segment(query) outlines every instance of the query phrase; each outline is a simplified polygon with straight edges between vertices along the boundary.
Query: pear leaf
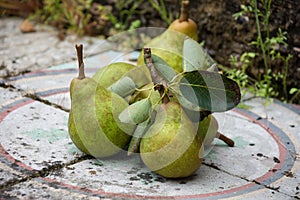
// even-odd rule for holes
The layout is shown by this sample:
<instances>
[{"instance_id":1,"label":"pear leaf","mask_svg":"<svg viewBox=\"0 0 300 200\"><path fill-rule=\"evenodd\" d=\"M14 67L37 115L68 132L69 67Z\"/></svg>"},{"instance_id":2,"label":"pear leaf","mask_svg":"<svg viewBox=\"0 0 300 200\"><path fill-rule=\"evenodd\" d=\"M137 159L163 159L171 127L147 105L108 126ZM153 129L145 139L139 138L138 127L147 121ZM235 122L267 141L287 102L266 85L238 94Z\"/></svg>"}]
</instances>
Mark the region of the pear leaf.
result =
<instances>
[{"instance_id":1,"label":"pear leaf","mask_svg":"<svg viewBox=\"0 0 300 200\"><path fill-rule=\"evenodd\" d=\"M119 118L121 122L125 123L138 124L143 122L149 118L151 114L152 110L152 104L149 98L145 98L130 105L120 113Z\"/></svg>"},{"instance_id":2,"label":"pear leaf","mask_svg":"<svg viewBox=\"0 0 300 200\"><path fill-rule=\"evenodd\" d=\"M170 65L163 60L163 59L158 56L154 54L151 55L154 65L155 69L156 69L161 77L168 82L170 82L177 74Z\"/></svg>"},{"instance_id":3,"label":"pear leaf","mask_svg":"<svg viewBox=\"0 0 300 200\"><path fill-rule=\"evenodd\" d=\"M125 75L126 76L132 79L137 87L138 88L139 88L150 83L151 83L151 78L149 73L148 70L147 66L136 66L136 67L127 72Z\"/></svg>"},{"instance_id":4,"label":"pear leaf","mask_svg":"<svg viewBox=\"0 0 300 200\"><path fill-rule=\"evenodd\" d=\"M194 40L188 37L186 37L184 41L183 52L183 70L184 72L188 72L197 70L201 70L216 71L217 69L216 67L217 65L213 59L204 50L200 44Z\"/></svg>"},{"instance_id":5,"label":"pear leaf","mask_svg":"<svg viewBox=\"0 0 300 200\"><path fill-rule=\"evenodd\" d=\"M126 76L120 79L116 82L107 88L109 90L117 94L122 97L125 97L131 94L135 91L136 87L136 86L133 80L130 78Z\"/></svg>"},{"instance_id":6,"label":"pear leaf","mask_svg":"<svg viewBox=\"0 0 300 200\"><path fill-rule=\"evenodd\" d=\"M145 121L137 125L135 130L134 131L129 144L128 148L127 152L128 151L127 155L129 156L133 154L133 153L137 153L139 150L140 143L143 137L148 130L153 124L155 120L157 112L154 109L150 117Z\"/></svg>"},{"instance_id":7,"label":"pear leaf","mask_svg":"<svg viewBox=\"0 0 300 200\"><path fill-rule=\"evenodd\" d=\"M186 108L193 111L201 111L205 110L205 109L201 107L196 104L193 103L186 98L185 97L182 93L179 92L178 91L176 96L180 104L181 105L185 108ZM191 94L195 96L193 91L190 91ZM188 88L191 89L193 88Z\"/></svg>"},{"instance_id":8,"label":"pear leaf","mask_svg":"<svg viewBox=\"0 0 300 200\"><path fill-rule=\"evenodd\" d=\"M229 110L235 107L240 101L241 96L239 87L237 83L223 75L216 72L202 71L192 71L190 72L185 72L177 78L177 87L173 88L178 95L178 99L182 106L188 108L193 108L190 110L205 110L213 112L221 112Z\"/></svg>"},{"instance_id":9,"label":"pear leaf","mask_svg":"<svg viewBox=\"0 0 300 200\"><path fill-rule=\"evenodd\" d=\"M133 134L129 144L128 151L127 155L129 156L133 154L133 153L137 153L139 148L140 142L144 134L145 134L149 127L150 118L147 119L147 120L137 125L135 130Z\"/></svg>"}]
</instances>

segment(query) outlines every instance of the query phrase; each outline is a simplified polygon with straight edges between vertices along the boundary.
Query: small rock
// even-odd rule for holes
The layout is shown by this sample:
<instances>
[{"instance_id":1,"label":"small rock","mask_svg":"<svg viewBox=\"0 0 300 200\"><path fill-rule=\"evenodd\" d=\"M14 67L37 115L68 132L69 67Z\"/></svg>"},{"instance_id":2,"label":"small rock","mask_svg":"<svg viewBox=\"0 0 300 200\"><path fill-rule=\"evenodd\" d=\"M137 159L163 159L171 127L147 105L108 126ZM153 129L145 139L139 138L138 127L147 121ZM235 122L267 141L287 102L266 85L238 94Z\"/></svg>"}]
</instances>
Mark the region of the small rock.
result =
<instances>
[{"instance_id":1,"label":"small rock","mask_svg":"<svg viewBox=\"0 0 300 200\"><path fill-rule=\"evenodd\" d=\"M31 22L28 21L30 20L24 20L22 24L20 25L20 29L22 33L27 33L34 32L36 31L34 27Z\"/></svg>"}]
</instances>

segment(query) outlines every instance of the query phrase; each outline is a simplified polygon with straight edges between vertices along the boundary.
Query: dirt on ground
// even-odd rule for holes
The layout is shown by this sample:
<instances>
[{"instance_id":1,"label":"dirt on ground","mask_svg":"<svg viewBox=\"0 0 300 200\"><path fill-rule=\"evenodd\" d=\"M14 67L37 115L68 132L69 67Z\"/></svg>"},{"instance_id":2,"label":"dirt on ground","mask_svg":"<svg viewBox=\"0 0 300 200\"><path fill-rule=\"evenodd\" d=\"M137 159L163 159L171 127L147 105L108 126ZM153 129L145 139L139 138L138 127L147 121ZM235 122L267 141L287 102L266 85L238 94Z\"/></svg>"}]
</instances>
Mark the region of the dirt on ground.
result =
<instances>
[{"instance_id":1,"label":"dirt on ground","mask_svg":"<svg viewBox=\"0 0 300 200\"><path fill-rule=\"evenodd\" d=\"M226 66L230 66L229 59L230 55L240 55L244 52L256 52L261 55L261 51L248 43L257 39L257 29L254 15L247 15L236 20L231 16L235 13L241 10L241 4L247 5L251 2L248 0L202 0L200 1L191 1L191 17L197 21L200 29L199 32L199 39L205 41L205 47L213 58L218 62ZM273 0L271 8L270 22L271 28L271 37L276 35L278 28L281 28L282 30L287 32L287 42L288 46L281 46L277 47L283 56L290 54L293 56L289 63L287 80L288 90L291 88L299 88L300 82L300 14L300 2L291 0ZM259 73L264 73L264 66L262 56L255 58L254 65L257 67L253 69L248 69L248 73L256 79ZM283 61L274 61L271 66L273 74L278 72L285 73L285 68ZM274 80L274 86L280 93L283 89L282 86L283 84ZM300 96L296 102L300 103Z\"/></svg>"}]
</instances>

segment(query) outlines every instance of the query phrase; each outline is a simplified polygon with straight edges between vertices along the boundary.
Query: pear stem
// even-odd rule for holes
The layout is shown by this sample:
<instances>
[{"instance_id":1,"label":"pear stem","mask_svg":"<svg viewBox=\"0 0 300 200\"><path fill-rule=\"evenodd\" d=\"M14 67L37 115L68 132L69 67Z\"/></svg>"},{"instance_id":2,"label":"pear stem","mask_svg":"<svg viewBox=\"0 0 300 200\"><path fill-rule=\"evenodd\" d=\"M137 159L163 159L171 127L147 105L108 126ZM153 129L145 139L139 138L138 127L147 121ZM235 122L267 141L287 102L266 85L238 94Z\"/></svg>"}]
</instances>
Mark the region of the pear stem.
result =
<instances>
[{"instance_id":1,"label":"pear stem","mask_svg":"<svg viewBox=\"0 0 300 200\"><path fill-rule=\"evenodd\" d=\"M155 85L154 90L158 90L162 99L163 104L166 104L171 101L170 100L168 96L165 91L166 91L167 85L166 81L161 77L155 67L153 60L151 56L151 48L144 48L144 59L146 64L148 68L149 69L153 84Z\"/></svg>"},{"instance_id":2,"label":"pear stem","mask_svg":"<svg viewBox=\"0 0 300 200\"><path fill-rule=\"evenodd\" d=\"M78 66L79 68L78 79L82 80L83 79L85 78L84 66L83 57L83 45L81 44L79 45L75 45L75 46L77 53Z\"/></svg>"},{"instance_id":3,"label":"pear stem","mask_svg":"<svg viewBox=\"0 0 300 200\"><path fill-rule=\"evenodd\" d=\"M234 147L234 141L224 135L219 132L218 131L216 137L224 142L230 147Z\"/></svg>"},{"instance_id":4,"label":"pear stem","mask_svg":"<svg viewBox=\"0 0 300 200\"><path fill-rule=\"evenodd\" d=\"M163 104L167 104L169 101L170 103L170 101L169 97L165 91L166 91L166 88L162 85L157 85L155 89L158 90Z\"/></svg>"},{"instance_id":5,"label":"pear stem","mask_svg":"<svg viewBox=\"0 0 300 200\"><path fill-rule=\"evenodd\" d=\"M188 10L189 0L182 0L181 9L180 17L179 18L179 22L188 21L189 17Z\"/></svg>"}]
</instances>

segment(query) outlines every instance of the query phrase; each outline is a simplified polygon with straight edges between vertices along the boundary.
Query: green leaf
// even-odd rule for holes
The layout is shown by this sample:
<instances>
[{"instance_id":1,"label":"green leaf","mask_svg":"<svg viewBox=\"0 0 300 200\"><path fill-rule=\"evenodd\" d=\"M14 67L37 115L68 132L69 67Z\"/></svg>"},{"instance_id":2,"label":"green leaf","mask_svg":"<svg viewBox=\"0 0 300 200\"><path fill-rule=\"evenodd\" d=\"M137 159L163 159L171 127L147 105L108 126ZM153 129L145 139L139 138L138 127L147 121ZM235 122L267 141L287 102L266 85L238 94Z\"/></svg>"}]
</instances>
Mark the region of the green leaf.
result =
<instances>
[{"instance_id":1,"label":"green leaf","mask_svg":"<svg viewBox=\"0 0 300 200\"><path fill-rule=\"evenodd\" d=\"M126 76L120 79L116 82L107 88L109 90L117 94L122 97L125 97L131 94L135 91L136 87L134 81L130 78Z\"/></svg>"},{"instance_id":2,"label":"green leaf","mask_svg":"<svg viewBox=\"0 0 300 200\"><path fill-rule=\"evenodd\" d=\"M234 81L230 79L225 76L215 72L201 71L184 72L177 80L177 84L171 84L176 86L170 89L175 90L174 94L177 94L179 102L183 105L181 106L188 108L192 110L207 110L213 112L220 112L229 110L235 107L240 101L241 96L240 91L238 84Z\"/></svg>"},{"instance_id":3,"label":"green leaf","mask_svg":"<svg viewBox=\"0 0 300 200\"><path fill-rule=\"evenodd\" d=\"M139 150L140 143L143 137L148 130L153 124L156 118L156 115L157 113L154 109L153 112L151 114L150 118L149 118L145 121L137 125L135 131L134 131L130 141L129 146L127 151L128 151L127 155L129 156L133 154L133 153L137 153Z\"/></svg>"},{"instance_id":4,"label":"green leaf","mask_svg":"<svg viewBox=\"0 0 300 200\"><path fill-rule=\"evenodd\" d=\"M129 156L133 154L133 153L137 153L139 148L140 142L144 134L145 134L149 127L150 118L147 118L149 119L139 124L138 125L135 130L129 144L128 151L127 155Z\"/></svg>"},{"instance_id":5,"label":"green leaf","mask_svg":"<svg viewBox=\"0 0 300 200\"><path fill-rule=\"evenodd\" d=\"M200 44L194 40L188 37L186 37L184 41L183 52L183 70L184 72L188 72L198 70L202 70L215 71L216 69L216 64L214 60L204 51Z\"/></svg>"},{"instance_id":6,"label":"green leaf","mask_svg":"<svg viewBox=\"0 0 300 200\"><path fill-rule=\"evenodd\" d=\"M150 83L151 83L151 79L150 74L148 71L148 70L147 66L138 66L140 67L135 67L125 74L124 76L126 76L132 79L137 87L138 88L139 88Z\"/></svg>"},{"instance_id":7,"label":"green leaf","mask_svg":"<svg viewBox=\"0 0 300 200\"><path fill-rule=\"evenodd\" d=\"M291 88L289 92L289 94L293 94L297 92L299 89L295 88Z\"/></svg>"},{"instance_id":8,"label":"green leaf","mask_svg":"<svg viewBox=\"0 0 300 200\"><path fill-rule=\"evenodd\" d=\"M177 90L176 92L175 90L176 96L180 104L181 105L186 108L193 111L202 111L206 109L202 109L204 108L198 106L198 105L191 102L181 93ZM171 89L173 89L172 87Z\"/></svg>"},{"instance_id":9,"label":"green leaf","mask_svg":"<svg viewBox=\"0 0 300 200\"><path fill-rule=\"evenodd\" d=\"M130 105L120 113L119 118L121 122L125 123L138 124L143 122L149 118L151 114L152 110L152 104L149 98L147 98L136 102Z\"/></svg>"},{"instance_id":10,"label":"green leaf","mask_svg":"<svg viewBox=\"0 0 300 200\"><path fill-rule=\"evenodd\" d=\"M163 59L158 56L154 54L151 55L154 65L155 69L157 70L160 76L168 82L170 82L177 74L173 69L173 68L168 65Z\"/></svg>"}]
</instances>

